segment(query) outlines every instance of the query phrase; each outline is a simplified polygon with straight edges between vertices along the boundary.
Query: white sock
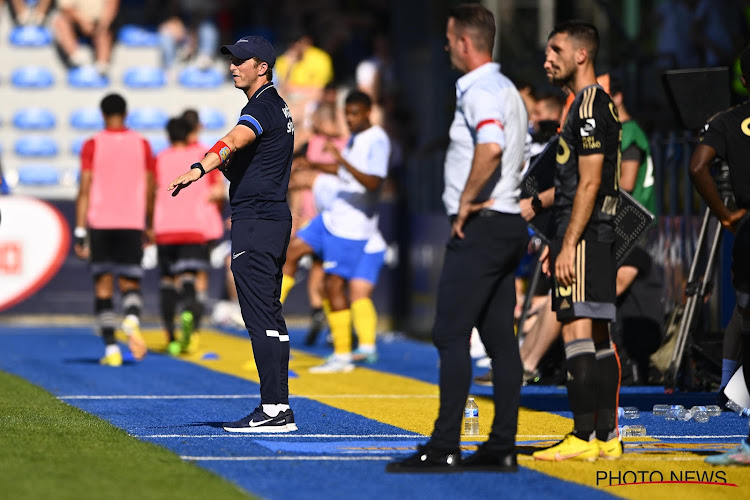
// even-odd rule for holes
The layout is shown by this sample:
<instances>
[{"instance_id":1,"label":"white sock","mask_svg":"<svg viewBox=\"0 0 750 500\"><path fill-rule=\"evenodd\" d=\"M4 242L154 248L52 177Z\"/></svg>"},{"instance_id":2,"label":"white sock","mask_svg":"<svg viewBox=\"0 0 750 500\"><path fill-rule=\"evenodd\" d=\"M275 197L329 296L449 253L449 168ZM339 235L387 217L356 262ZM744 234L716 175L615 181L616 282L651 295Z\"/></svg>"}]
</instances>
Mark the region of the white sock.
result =
<instances>
[{"instance_id":1,"label":"white sock","mask_svg":"<svg viewBox=\"0 0 750 500\"><path fill-rule=\"evenodd\" d=\"M274 417L278 416L281 411L283 411L278 408L280 405L272 404L263 404L263 412L267 414L270 417Z\"/></svg>"},{"instance_id":2,"label":"white sock","mask_svg":"<svg viewBox=\"0 0 750 500\"><path fill-rule=\"evenodd\" d=\"M111 344L105 346L105 356L107 356L116 355L121 353L120 348L118 344Z\"/></svg>"},{"instance_id":3,"label":"white sock","mask_svg":"<svg viewBox=\"0 0 750 500\"><path fill-rule=\"evenodd\" d=\"M376 346L374 345L366 345L360 344L358 348L358 350L362 353L368 353L368 354L377 352L376 351Z\"/></svg>"},{"instance_id":4,"label":"white sock","mask_svg":"<svg viewBox=\"0 0 750 500\"><path fill-rule=\"evenodd\" d=\"M282 412L286 411L290 409L290 405L286 404L280 404L276 405L280 410Z\"/></svg>"}]
</instances>

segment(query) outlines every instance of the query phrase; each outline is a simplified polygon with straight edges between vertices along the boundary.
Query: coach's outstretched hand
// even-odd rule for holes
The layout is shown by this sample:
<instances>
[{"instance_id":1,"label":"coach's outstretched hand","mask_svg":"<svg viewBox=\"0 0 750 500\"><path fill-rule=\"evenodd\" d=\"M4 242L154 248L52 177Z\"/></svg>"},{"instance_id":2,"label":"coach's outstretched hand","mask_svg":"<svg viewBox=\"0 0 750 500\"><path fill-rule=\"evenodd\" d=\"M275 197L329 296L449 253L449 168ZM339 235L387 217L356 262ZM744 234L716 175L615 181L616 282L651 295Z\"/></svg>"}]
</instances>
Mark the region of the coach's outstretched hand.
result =
<instances>
[{"instance_id":1,"label":"coach's outstretched hand","mask_svg":"<svg viewBox=\"0 0 750 500\"><path fill-rule=\"evenodd\" d=\"M176 178L169 186L168 191L174 190L171 196L176 196L182 189L188 186L193 182L198 180L201 176L201 172L198 168L193 168Z\"/></svg>"}]
</instances>

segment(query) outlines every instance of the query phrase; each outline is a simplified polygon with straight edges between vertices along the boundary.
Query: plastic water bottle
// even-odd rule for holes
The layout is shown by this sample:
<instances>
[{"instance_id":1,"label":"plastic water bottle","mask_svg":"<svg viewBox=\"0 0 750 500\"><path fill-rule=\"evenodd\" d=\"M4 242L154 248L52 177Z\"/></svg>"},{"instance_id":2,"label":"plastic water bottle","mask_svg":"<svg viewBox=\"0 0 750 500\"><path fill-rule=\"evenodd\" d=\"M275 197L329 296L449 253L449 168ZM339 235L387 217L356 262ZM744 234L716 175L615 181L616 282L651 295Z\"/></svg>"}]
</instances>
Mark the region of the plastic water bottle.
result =
<instances>
[{"instance_id":1,"label":"plastic water bottle","mask_svg":"<svg viewBox=\"0 0 750 500\"><path fill-rule=\"evenodd\" d=\"M683 421L687 421L691 419L693 415L693 414L692 410L688 410L683 408L678 411L677 410L676 417L677 419Z\"/></svg>"},{"instance_id":2,"label":"plastic water bottle","mask_svg":"<svg viewBox=\"0 0 750 500\"><path fill-rule=\"evenodd\" d=\"M473 398L468 398L464 414L464 435L475 436L479 434L479 416L478 407Z\"/></svg>"},{"instance_id":3,"label":"plastic water bottle","mask_svg":"<svg viewBox=\"0 0 750 500\"><path fill-rule=\"evenodd\" d=\"M647 436L646 428L641 425L635 425L629 426L627 425L620 428L620 435L623 437L643 437Z\"/></svg>"},{"instance_id":4,"label":"plastic water bottle","mask_svg":"<svg viewBox=\"0 0 750 500\"><path fill-rule=\"evenodd\" d=\"M653 412L654 416L660 416L669 418L673 413L674 415L673 420L676 416L676 412L684 408L682 405L676 405L658 404L653 406Z\"/></svg>"},{"instance_id":5,"label":"plastic water bottle","mask_svg":"<svg viewBox=\"0 0 750 500\"><path fill-rule=\"evenodd\" d=\"M750 417L750 408L743 408L732 400L730 400L726 403L726 407L733 411L739 413L740 417Z\"/></svg>"},{"instance_id":6,"label":"plastic water bottle","mask_svg":"<svg viewBox=\"0 0 750 500\"><path fill-rule=\"evenodd\" d=\"M694 415L693 418L699 421L706 421L708 420L699 420L697 413L701 412L702 413L706 413L706 417L715 417L721 415L721 410L719 406L715 405L709 405L707 406L693 406L691 409Z\"/></svg>"},{"instance_id":7,"label":"plastic water bottle","mask_svg":"<svg viewBox=\"0 0 750 500\"><path fill-rule=\"evenodd\" d=\"M625 419L635 419L641 417L638 408L634 407L618 407L618 417Z\"/></svg>"}]
</instances>

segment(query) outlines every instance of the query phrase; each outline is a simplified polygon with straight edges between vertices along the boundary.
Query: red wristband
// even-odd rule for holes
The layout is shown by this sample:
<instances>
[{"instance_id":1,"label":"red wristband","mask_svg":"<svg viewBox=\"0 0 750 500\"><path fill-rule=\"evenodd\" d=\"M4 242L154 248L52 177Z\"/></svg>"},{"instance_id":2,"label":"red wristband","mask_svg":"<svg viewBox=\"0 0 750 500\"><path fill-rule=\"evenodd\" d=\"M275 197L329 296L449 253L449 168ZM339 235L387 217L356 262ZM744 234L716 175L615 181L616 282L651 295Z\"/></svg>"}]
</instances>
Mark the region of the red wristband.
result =
<instances>
[{"instance_id":1,"label":"red wristband","mask_svg":"<svg viewBox=\"0 0 750 500\"><path fill-rule=\"evenodd\" d=\"M216 154L220 157L221 163L222 165L226 164L231 154L231 150L223 141L218 141L208 152L207 154L212 152Z\"/></svg>"}]
</instances>

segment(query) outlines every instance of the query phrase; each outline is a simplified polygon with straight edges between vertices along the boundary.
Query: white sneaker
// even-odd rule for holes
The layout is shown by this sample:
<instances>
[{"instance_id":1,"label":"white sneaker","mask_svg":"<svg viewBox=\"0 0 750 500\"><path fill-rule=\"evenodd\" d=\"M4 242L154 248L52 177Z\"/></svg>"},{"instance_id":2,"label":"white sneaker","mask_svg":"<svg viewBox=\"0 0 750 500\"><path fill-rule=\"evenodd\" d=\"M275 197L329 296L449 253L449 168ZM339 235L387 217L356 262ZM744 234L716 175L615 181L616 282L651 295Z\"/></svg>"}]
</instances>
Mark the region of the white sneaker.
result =
<instances>
[{"instance_id":1,"label":"white sneaker","mask_svg":"<svg viewBox=\"0 0 750 500\"><path fill-rule=\"evenodd\" d=\"M491 360L492 359L487 356L483 357L484 358L478 359L475 363L475 365L479 368L489 368L491 365Z\"/></svg>"},{"instance_id":2,"label":"white sneaker","mask_svg":"<svg viewBox=\"0 0 750 500\"><path fill-rule=\"evenodd\" d=\"M487 356L485 348L482 342L477 328L473 328L470 339L470 355L472 359L478 359L483 358Z\"/></svg>"},{"instance_id":3,"label":"white sneaker","mask_svg":"<svg viewBox=\"0 0 750 500\"><path fill-rule=\"evenodd\" d=\"M328 357L324 364L310 368L309 373L344 373L354 371L355 366L349 357L341 357L335 355Z\"/></svg>"}]
</instances>

